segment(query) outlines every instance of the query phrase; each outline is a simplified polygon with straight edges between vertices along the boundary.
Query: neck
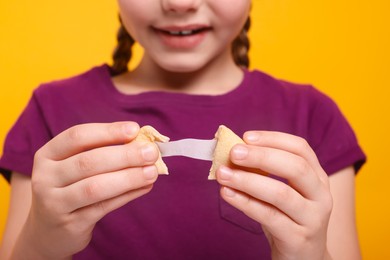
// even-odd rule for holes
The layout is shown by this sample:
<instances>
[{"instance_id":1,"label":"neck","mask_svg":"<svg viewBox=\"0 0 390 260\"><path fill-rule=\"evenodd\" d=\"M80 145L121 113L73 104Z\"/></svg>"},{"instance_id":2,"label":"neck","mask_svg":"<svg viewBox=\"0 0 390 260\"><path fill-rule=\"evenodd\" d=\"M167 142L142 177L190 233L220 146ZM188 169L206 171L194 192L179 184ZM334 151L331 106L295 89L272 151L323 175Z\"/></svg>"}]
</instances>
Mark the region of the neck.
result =
<instances>
[{"instance_id":1,"label":"neck","mask_svg":"<svg viewBox=\"0 0 390 260\"><path fill-rule=\"evenodd\" d=\"M121 92L131 94L149 91L167 91L194 94L201 94L216 95L225 93L231 91L242 81L243 71L235 64L231 55L226 55L227 59L218 59L214 60L205 66L198 70L189 72L173 72L165 70L157 64L149 57L145 54L139 66L134 70L121 76L113 82Z\"/></svg>"}]
</instances>

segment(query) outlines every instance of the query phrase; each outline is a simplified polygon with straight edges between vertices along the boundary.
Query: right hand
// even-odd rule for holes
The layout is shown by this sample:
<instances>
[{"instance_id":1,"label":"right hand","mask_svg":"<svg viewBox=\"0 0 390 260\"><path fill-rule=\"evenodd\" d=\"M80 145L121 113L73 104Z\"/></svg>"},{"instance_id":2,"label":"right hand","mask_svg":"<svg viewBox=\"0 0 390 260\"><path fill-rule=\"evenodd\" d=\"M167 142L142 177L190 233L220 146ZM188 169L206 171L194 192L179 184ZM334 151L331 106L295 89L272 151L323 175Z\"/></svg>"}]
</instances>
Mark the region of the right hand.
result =
<instances>
[{"instance_id":1,"label":"right hand","mask_svg":"<svg viewBox=\"0 0 390 260\"><path fill-rule=\"evenodd\" d=\"M54 138L39 150L35 155L32 179L32 203L29 215L22 232L30 238L30 242L37 254L43 258L56 259L67 258L85 248L91 240L93 228L97 222L108 213L149 192L157 178L157 170L154 164L158 157L157 147L153 144L147 144L136 141L131 142L138 135L139 128L138 124L131 122L120 122L108 124L88 124L75 126L63 132Z\"/></svg>"}]
</instances>

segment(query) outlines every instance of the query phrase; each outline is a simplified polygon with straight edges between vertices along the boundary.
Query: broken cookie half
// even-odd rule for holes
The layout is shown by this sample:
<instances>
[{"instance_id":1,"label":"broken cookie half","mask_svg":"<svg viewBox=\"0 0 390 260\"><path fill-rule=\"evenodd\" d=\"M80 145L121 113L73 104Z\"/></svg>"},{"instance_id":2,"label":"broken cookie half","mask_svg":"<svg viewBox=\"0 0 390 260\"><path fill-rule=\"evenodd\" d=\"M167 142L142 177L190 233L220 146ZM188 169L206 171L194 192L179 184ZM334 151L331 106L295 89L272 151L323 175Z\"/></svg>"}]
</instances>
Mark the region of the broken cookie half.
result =
<instances>
[{"instance_id":1,"label":"broken cookie half","mask_svg":"<svg viewBox=\"0 0 390 260\"><path fill-rule=\"evenodd\" d=\"M234 145L238 144L242 144L245 142L231 130L225 126L221 125L215 135L215 138L217 141L212 162L212 165L210 169L208 179L212 180L216 179L216 172L218 168L222 165L232 168L234 168L234 164L230 161L230 151Z\"/></svg>"},{"instance_id":2,"label":"broken cookie half","mask_svg":"<svg viewBox=\"0 0 390 260\"><path fill-rule=\"evenodd\" d=\"M141 128L136 138L135 137L135 141L155 143L153 142L167 142L171 139L170 138L161 134L154 128L152 126L146 125ZM155 164L157 168L158 173L167 175L168 173L168 169L166 165L163 161L162 159L161 152L159 152L159 156Z\"/></svg>"}]
</instances>

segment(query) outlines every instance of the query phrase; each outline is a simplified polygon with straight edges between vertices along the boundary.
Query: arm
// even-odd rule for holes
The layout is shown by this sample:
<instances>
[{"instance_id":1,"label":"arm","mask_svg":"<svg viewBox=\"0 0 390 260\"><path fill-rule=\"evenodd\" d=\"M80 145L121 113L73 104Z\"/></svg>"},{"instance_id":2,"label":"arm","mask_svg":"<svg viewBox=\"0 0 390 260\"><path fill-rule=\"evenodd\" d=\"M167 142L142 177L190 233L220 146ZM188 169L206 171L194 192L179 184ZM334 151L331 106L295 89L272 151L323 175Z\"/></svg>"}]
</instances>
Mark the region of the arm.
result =
<instances>
[{"instance_id":1,"label":"arm","mask_svg":"<svg viewBox=\"0 0 390 260\"><path fill-rule=\"evenodd\" d=\"M17 238L20 233L23 226L27 218L28 213L31 205L31 178L18 173L12 173L11 178L11 192L9 208L8 213L8 217L2 240L2 244L0 248L0 259L9 259L11 252Z\"/></svg>"},{"instance_id":2,"label":"arm","mask_svg":"<svg viewBox=\"0 0 390 260\"><path fill-rule=\"evenodd\" d=\"M333 259L361 259L356 223L355 210L355 173L353 167L351 166L340 171L334 174L329 177L330 189L333 199L333 207L329 223L327 244L328 250Z\"/></svg>"}]
</instances>

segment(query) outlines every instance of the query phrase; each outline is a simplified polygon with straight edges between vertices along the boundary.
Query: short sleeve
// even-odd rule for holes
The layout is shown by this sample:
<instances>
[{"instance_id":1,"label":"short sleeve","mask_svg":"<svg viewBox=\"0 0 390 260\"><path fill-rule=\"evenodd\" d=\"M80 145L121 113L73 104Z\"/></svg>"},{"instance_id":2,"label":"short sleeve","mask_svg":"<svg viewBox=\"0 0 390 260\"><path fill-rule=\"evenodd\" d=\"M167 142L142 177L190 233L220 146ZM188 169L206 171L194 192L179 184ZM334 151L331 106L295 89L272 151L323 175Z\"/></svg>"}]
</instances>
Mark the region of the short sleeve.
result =
<instances>
[{"instance_id":1,"label":"short sleeve","mask_svg":"<svg viewBox=\"0 0 390 260\"><path fill-rule=\"evenodd\" d=\"M18 172L31 177L32 172L33 160L35 152L47 142L51 139L49 130L45 121L38 102L35 95L33 95L28 104L16 122L8 133L4 145L3 153L0 159L0 170L4 177L9 181L10 179L11 172Z\"/></svg>"},{"instance_id":2,"label":"short sleeve","mask_svg":"<svg viewBox=\"0 0 390 260\"><path fill-rule=\"evenodd\" d=\"M360 146L356 136L352 128L334 101L322 93L312 88L312 93L314 96L314 103L313 108L310 112L310 119L308 133L308 140L315 152L323 168L327 173L329 175L349 166L354 166L355 171L357 173L366 160L366 156Z\"/></svg>"}]
</instances>

